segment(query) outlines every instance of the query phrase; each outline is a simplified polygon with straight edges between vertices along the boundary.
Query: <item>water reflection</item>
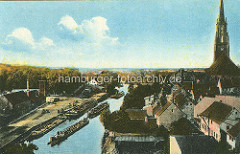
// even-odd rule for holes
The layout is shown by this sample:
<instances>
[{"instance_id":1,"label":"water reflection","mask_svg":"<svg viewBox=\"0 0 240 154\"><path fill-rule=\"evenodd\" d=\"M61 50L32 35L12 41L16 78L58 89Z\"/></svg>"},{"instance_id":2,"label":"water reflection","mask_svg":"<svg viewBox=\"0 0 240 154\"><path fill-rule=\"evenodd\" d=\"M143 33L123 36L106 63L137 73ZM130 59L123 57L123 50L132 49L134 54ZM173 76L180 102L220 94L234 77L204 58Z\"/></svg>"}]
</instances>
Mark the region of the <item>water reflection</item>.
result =
<instances>
[{"instance_id":1,"label":"water reflection","mask_svg":"<svg viewBox=\"0 0 240 154\"><path fill-rule=\"evenodd\" d=\"M69 121L66 121L42 137L38 139L31 142L31 143L36 144L39 149L34 153L39 154L43 154L47 153L51 154L55 153L62 154L90 154L101 153L102 139L105 131L102 125L99 120L99 116L95 117L94 119L90 119L90 120L89 124L71 136L69 137L63 142L59 145L56 145L52 147L46 144L49 142L49 137L54 136L57 132L62 130L77 122L84 117L86 117L86 114L78 119ZM119 109L122 103L123 99L123 97L119 98L121 99L115 99L109 98L106 100L109 104L110 106L109 108L111 112L112 112ZM128 88L127 84L122 87L118 89L121 91L124 91L126 95Z\"/></svg>"}]
</instances>

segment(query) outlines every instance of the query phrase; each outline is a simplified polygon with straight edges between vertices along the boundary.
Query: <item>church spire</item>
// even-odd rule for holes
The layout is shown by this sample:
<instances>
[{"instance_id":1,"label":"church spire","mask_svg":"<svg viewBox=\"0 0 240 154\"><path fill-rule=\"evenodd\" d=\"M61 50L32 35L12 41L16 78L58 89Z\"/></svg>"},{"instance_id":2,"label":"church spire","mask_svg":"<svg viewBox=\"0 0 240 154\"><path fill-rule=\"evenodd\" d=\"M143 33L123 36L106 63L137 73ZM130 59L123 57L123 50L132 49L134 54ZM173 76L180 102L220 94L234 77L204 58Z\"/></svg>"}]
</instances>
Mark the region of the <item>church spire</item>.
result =
<instances>
[{"instance_id":1,"label":"church spire","mask_svg":"<svg viewBox=\"0 0 240 154\"><path fill-rule=\"evenodd\" d=\"M227 28L227 22L225 18L224 11L224 5L223 0L220 0L219 13L218 20L217 18L216 31L215 39L214 54L214 61L216 61L219 56L223 53L227 56L229 57L229 49L230 51L229 42L229 38Z\"/></svg>"},{"instance_id":2,"label":"church spire","mask_svg":"<svg viewBox=\"0 0 240 154\"><path fill-rule=\"evenodd\" d=\"M220 1L219 12L219 20L224 21L225 17L224 16L224 5L223 0Z\"/></svg>"}]
</instances>

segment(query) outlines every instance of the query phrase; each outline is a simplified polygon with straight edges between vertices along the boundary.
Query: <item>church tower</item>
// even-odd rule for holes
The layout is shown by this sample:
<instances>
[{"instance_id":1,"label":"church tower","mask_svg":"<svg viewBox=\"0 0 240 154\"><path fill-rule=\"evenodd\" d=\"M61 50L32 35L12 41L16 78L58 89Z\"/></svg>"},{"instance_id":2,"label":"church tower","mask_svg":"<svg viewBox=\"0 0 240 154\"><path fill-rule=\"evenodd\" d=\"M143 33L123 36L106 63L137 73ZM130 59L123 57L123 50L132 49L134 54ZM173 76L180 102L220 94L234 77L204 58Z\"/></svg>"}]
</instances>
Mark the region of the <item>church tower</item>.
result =
<instances>
[{"instance_id":1,"label":"church tower","mask_svg":"<svg viewBox=\"0 0 240 154\"><path fill-rule=\"evenodd\" d=\"M225 53L225 55L229 57L230 46L229 45L229 37L227 29L227 21L224 15L224 5L223 0L221 0L220 3L219 11L219 15L217 20L216 29L215 39L214 50L214 61L216 61L219 56L223 53Z\"/></svg>"}]
</instances>

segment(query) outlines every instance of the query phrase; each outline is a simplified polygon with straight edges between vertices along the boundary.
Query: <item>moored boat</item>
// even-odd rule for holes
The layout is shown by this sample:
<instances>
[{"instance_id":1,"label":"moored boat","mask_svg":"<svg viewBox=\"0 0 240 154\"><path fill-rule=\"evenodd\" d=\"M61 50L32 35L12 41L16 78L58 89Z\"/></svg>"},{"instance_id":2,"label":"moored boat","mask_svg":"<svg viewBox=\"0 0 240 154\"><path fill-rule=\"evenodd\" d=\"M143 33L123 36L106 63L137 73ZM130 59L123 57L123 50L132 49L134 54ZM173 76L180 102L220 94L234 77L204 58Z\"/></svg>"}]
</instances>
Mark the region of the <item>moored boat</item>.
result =
<instances>
[{"instance_id":1,"label":"moored boat","mask_svg":"<svg viewBox=\"0 0 240 154\"><path fill-rule=\"evenodd\" d=\"M52 146L57 145L55 144L59 144L73 134L88 124L89 122L88 118L85 118L81 120L77 123L69 127L62 131L58 131L56 135L52 137L49 138L50 141L47 143L50 144Z\"/></svg>"},{"instance_id":2,"label":"moored boat","mask_svg":"<svg viewBox=\"0 0 240 154\"><path fill-rule=\"evenodd\" d=\"M87 102L82 105L76 105L74 106L65 113L66 116L70 119L74 119L78 118L84 114L90 109L96 106L97 104L97 102L93 101L95 102Z\"/></svg>"},{"instance_id":3,"label":"moored boat","mask_svg":"<svg viewBox=\"0 0 240 154\"><path fill-rule=\"evenodd\" d=\"M93 118L97 116L105 109L109 107L109 105L106 101L105 103L103 103L92 109L88 112L88 118Z\"/></svg>"},{"instance_id":4,"label":"moored boat","mask_svg":"<svg viewBox=\"0 0 240 154\"><path fill-rule=\"evenodd\" d=\"M70 119L76 119L85 113L84 112L84 111L71 110L66 113L64 114Z\"/></svg>"},{"instance_id":5,"label":"moored boat","mask_svg":"<svg viewBox=\"0 0 240 154\"><path fill-rule=\"evenodd\" d=\"M30 137L27 139L32 140L39 138L43 136L53 129L57 126L64 122L65 120L66 122L66 118L58 118L60 117L56 118L41 126L35 130L31 132Z\"/></svg>"},{"instance_id":6,"label":"moored boat","mask_svg":"<svg viewBox=\"0 0 240 154\"><path fill-rule=\"evenodd\" d=\"M124 97L124 92L121 92L114 95L111 95L110 98L112 98L117 99L122 97L123 95Z\"/></svg>"}]
</instances>

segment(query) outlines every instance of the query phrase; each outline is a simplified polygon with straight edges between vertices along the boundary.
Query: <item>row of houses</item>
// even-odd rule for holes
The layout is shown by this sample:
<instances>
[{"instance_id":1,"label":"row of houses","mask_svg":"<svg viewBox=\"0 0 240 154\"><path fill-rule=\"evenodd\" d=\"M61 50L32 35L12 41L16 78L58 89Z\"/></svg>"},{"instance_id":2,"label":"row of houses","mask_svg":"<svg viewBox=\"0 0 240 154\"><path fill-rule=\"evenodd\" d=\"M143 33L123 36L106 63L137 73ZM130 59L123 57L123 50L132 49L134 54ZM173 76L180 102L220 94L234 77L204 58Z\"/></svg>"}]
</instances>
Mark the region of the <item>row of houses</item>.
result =
<instances>
[{"instance_id":1,"label":"row of houses","mask_svg":"<svg viewBox=\"0 0 240 154\"><path fill-rule=\"evenodd\" d=\"M164 86L171 89L171 93L169 95L163 91L168 91L163 88L160 93L145 97L145 106L141 109L130 109L126 110L131 120L143 120L147 123L152 124L153 120L159 128L160 127L163 126L169 130L170 130L173 123L178 121L181 119L186 119L192 126L197 128L206 136L209 138L201 137L212 142L213 138L217 142L223 141L230 145L231 150L238 148L240 143L240 98L236 95L232 95L232 91L239 89L239 86L227 86L225 80L218 79L218 82L204 83L199 82L199 83L187 81L180 83L176 83L172 86ZM172 136L172 141L177 142L181 137L188 138L184 135L182 136L176 136L178 140ZM202 138L200 137L192 137L195 138Z\"/></svg>"},{"instance_id":2,"label":"row of houses","mask_svg":"<svg viewBox=\"0 0 240 154\"><path fill-rule=\"evenodd\" d=\"M194 117L193 118L194 112L193 113L194 104L192 101L189 97L187 93L183 88L178 85L177 84L177 88L175 87L174 87L171 95L169 95L163 94L164 89L162 89L160 94L149 96L145 98L145 105L142 110L146 112L146 119L156 119L156 124L160 127L162 124L166 129L170 128L171 124L176 121L177 121L182 118L185 118L189 120L189 121L193 121Z\"/></svg>"},{"instance_id":3,"label":"row of houses","mask_svg":"<svg viewBox=\"0 0 240 154\"><path fill-rule=\"evenodd\" d=\"M240 143L240 99L239 97L229 96L218 96L214 97L205 97L195 106L194 111L194 116L196 120L197 120L202 132L206 135L211 136L213 136L218 142L223 141L221 142L226 142L230 145L232 150L238 148Z\"/></svg>"},{"instance_id":4,"label":"row of houses","mask_svg":"<svg viewBox=\"0 0 240 154\"><path fill-rule=\"evenodd\" d=\"M126 111L131 121L132 120L140 120L145 121L146 125L153 126L154 124L159 128L163 126L170 132L170 153L207 153L212 154L216 153L217 147L217 141L211 136L207 136L200 132L195 124L194 115L194 109L196 105L195 101L192 98L191 91L188 92L183 85L178 83L174 85L171 89L171 94L167 94L162 92L167 90L162 89L160 93L145 97L145 106L141 109L127 109Z\"/></svg>"}]
</instances>

